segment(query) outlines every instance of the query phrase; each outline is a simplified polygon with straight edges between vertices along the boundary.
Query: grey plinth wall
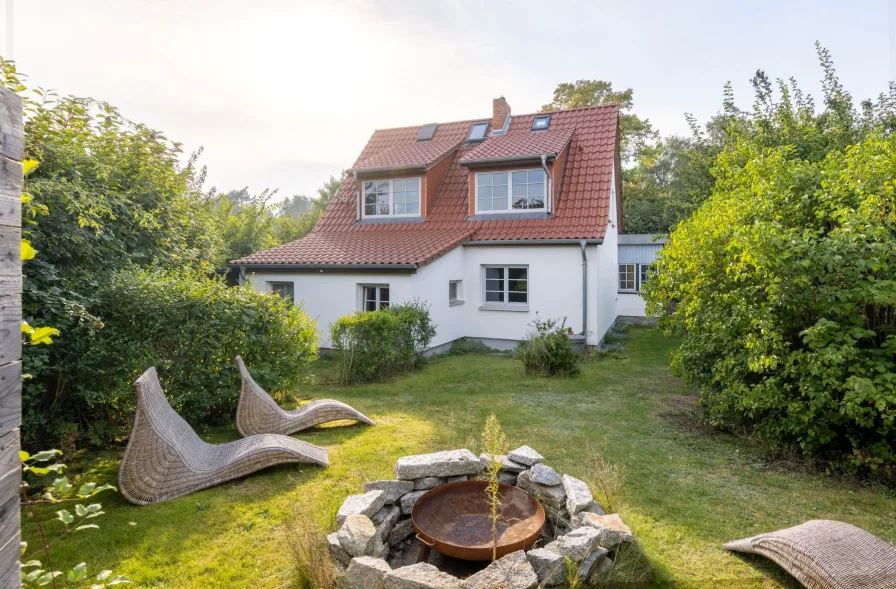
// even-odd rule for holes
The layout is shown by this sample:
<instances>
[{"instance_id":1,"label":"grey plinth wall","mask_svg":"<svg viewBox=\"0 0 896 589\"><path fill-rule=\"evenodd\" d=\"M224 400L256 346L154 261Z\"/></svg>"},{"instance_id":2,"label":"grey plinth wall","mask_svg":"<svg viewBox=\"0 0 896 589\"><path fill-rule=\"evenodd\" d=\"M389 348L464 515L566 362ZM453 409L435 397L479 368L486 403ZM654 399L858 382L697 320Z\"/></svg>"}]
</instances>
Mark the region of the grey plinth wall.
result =
<instances>
[{"instance_id":1,"label":"grey plinth wall","mask_svg":"<svg viewBox=\"0 0 896 589\"><path fill-rule=\"evenodd\" d=\"M21 226L21 194L23 178L24 137L21 99L12 92L0 87L0 588L20 588L19 556L20 552L20 536L19 493L21 470L19 458L19 426L21 422L21 292L22 278L20 252Z\"/></svg>"}]
</instances>

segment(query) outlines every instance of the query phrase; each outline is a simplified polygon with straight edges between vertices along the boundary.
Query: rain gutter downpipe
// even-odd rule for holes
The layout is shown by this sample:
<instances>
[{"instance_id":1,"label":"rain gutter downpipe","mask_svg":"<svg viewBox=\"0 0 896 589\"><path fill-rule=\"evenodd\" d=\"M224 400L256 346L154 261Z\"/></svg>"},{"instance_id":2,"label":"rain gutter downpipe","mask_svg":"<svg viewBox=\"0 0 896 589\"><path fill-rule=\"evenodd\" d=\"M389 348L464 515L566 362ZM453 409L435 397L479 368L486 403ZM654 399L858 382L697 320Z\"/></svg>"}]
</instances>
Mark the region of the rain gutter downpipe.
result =
<instances>
[{"instance_id":1,"label":"rain gutter downpipe","mask_svg":"<svg viewBox=\"0 0 896 589\"><path fill-rule=\"evenodd\" d=\"M548 179L548 192L547 196L548 204L547 209L548 213L552 213L552 209L553 201L552 197L553 195L553 180L547 166L547 155L542 153L541 158L541 164L544 171Z\"/></svg>"},{"instance_id":2,"label":"rain gutter downpipe","mask_svg":"<svg viewBox=\"0 0 896 589\"><path fill-rule=\"evenodd\" d=\"M582 259L582 312L583 316L582 323L582 334L583 336L587 335L587 257L586 253L587 241L581 239L580 243Z\"/></svg>"}]
</instances>

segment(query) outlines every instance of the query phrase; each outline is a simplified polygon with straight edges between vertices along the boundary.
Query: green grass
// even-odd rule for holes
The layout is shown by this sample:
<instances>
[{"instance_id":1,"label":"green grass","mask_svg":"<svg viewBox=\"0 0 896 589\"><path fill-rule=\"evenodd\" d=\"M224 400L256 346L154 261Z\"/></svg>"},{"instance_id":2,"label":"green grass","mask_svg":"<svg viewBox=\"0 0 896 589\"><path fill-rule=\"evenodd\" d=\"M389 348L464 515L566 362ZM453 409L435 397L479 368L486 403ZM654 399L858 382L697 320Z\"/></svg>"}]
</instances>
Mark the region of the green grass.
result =
<instances>
[{"instance_id":1,"label":"green grass","mask_svg":"<svg viewBox=\"0 0 896 589\"><path fill-rule=\"evenodd\" d=\"M87 561L94 574L105 567L130 576L138 586L173 588L293 587L290 554L283 542L283 518L299 506L306 506L328 529L335 528L335 511L346 495L359 492L363 481L390 477L395 460L402 455L466 446L478 453L478 436L490 411L496 413L513 447L525 443L539 450L555 469L587 480L592 474L586 454L597 451L626 474L617 509L634 531L650 571L650 587L798 587L796 583L774 565L757 558L741 558L721 551L722 542L819 518L851 522L891 542L896 542L896 501L884 491L767 460L752 443L706 429L688 414L693 401L669 371L668 354L674 342L649 329L630 330L623 353L585 365L580 376L565 381L523 377L519 364L505 356L475 355L436 359L419 372L390 382L343 389L323 378L299 392L317 397L332 397L347 402L377 421L377 427L325 427L299 434L300 438L330 449L330 469L288 465L261 472L240 481L153 506L135 508L113 493L102 498L106 515L96 520L102 528L65 538L53 547L56 569ZM71 458L72 473L96 481L113 481L122 448ZM215 443L238 437L235 428L206 431L202 436ZM23 524L26 539L36 546L36 528L27 519ZM324 361L316 368L325 374L333 367ZM54 509L44 509L46 519L53 517Z\"/></svg>"}]
</instances>

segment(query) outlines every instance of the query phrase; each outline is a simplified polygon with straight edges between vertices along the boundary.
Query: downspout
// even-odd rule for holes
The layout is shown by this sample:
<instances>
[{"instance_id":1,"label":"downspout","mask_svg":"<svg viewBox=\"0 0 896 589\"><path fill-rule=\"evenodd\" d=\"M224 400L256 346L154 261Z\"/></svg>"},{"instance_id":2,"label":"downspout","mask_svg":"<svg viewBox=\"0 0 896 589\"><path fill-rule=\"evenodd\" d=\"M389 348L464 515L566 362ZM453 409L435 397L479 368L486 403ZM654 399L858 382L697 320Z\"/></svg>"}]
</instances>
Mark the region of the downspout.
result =
<instances>
[{"instance_id":1,"label":"downspout","mask_svg":"<svg viewBox=\"0 0 896 589\"><path fill-rule=\"evenodd\" d=\"M583 316L582 329L582 335L587 335L587 257L586 253L587 241L581 239L580 243L582 259L582 312Z\"/></svg>"},{"instance_id":2,"label":"downspout","mask_svg":"<svg viewBox=\"0 0 896 589\"><path fill-rule=\"evenodd\" d=\"M552 209L553 201L553 180L547 166L547 155L542 153L541 157L541 161L542 167L548 179L548 191L547 197L548 203L547 209L548 213L553 213Z\"/></svg>"},{"instance_id":3,"label":"downspout","mask_svg":"<svg viewBox=\"0 0 896 589\"><path fill-rule=\"evenodd\" d=\"M246 266L244 265L240 265L239 268L238 279L238 283L240 287L244 286L245 284L246 270Z\"/></svg>"},{"instance_id":4,"label":"downspout","mask_svg":"<svg viewBox=\"0 0 896 589\"><path fill-rule=\"evenodd\" d=\"M361 213L363 204L362 197L362 191L358 187L358 175L357 171L353 171L353 178L355 187L356 197L356 222L360 221L361 217Z\"/></svg>"}]
</instances>

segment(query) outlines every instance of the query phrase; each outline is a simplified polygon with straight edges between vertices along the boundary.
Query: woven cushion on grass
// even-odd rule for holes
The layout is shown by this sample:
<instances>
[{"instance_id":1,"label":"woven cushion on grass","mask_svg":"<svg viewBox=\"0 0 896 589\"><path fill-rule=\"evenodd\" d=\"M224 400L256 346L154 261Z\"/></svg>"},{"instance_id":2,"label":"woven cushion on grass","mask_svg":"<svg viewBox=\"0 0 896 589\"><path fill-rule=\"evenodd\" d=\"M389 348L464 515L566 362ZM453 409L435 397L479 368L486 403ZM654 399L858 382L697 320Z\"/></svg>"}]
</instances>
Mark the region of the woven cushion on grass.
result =
<instances>
[{"instance_id":1,"label":"woven cushion on grass","mask_svg":"<svg viewBox=\"0 0 896 589\"><path fill-rule=\"evenodd\" d=\"M828 520L811 520L801 525L728 543L722 547L726 550L757 554L771 559L809 589L896 589L896 550L882 540L855 526L841 522Z\"/></svg>"}]
</instances>

